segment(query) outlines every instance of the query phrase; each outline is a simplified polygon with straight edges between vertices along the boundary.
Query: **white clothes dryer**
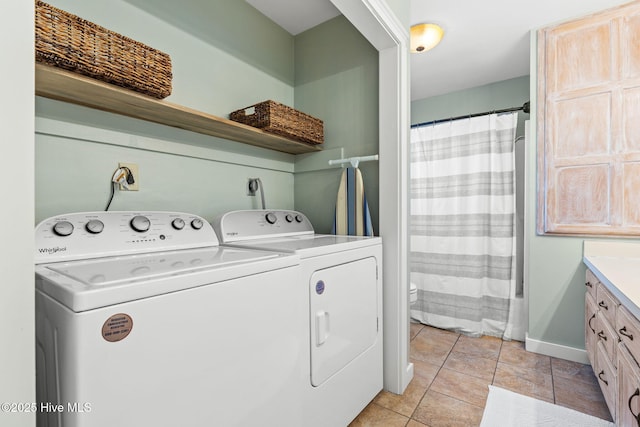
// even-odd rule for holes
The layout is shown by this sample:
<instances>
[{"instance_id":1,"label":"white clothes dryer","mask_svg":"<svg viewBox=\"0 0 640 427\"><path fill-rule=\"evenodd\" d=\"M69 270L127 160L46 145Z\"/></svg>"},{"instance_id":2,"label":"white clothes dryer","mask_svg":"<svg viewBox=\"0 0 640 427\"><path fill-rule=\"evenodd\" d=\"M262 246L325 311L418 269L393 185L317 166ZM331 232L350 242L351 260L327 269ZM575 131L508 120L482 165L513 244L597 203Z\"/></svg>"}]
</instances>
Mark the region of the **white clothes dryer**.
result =
<instances>
[{"instance_id":1,"label":"white clothes dryer","mask_svg":"<svg viewBox=\"0 0 640 427\"><path fill-rule=\"evenodd\" d=\"M284 210L246 210L229 212L216 218L213 222L214 228L223 245L229 247L248 248L283 253L297 254L301 260L299 273L294 282L307 293L304 301L290 299L290 303L303 305L308 312L307 328L308 378L304 400L305 426L332 427L344 427L355 418L383 387L382 328L382 238L327 235L316 234L309 220L300 212Z\"/></svg>"},{"instance_id":2,"label":"white clothes dryer","mask_svg":"<svg viewBox=\"0 0 640 427\"><path fill-rule=\"evenodd\" d=\"M299 259L296 255L220 247L211 225L196 215L170 212L95 212L61 215L45 220L36 227L36 320L38 425L59 427L224 426L304 426L306 417L298 403L307 375L307 311L292 302L305 299L308 294L293 283L299 272Z\"/></svg>"}]
</instances>

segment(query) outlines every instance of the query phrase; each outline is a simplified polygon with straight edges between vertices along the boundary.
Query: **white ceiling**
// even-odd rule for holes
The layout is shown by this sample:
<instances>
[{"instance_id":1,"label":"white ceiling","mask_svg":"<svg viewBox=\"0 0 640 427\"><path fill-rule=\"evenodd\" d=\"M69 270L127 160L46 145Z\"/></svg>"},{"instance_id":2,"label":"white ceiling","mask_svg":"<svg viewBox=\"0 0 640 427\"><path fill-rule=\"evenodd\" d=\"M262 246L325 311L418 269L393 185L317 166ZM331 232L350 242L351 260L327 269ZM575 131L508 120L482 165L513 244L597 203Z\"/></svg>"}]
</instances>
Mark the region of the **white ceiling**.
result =
<instances>
[{"instance_id":1,"label":"white ceiling","mask_svg":"<svg viewBox=\"0 0 640 427\"><path fill-rule=\"evenodd\" d=\"M441 25L446 32L440 45L428 52L411 55L411 99L415 100L509 79L529 74L529 59L530 30L628 2L616 0L529 0L411 0L411 24L431 22ZM328 0L245 0L268 17L294 35L334 17L340 14Z\"/></svg>"},{"instance_id":2,"label":"white ceiling","mask_svg":"<svg viewBox=\"0 0 640 427\"><path fill-rule=\"evenodd\" d=\"M321 23L340 15L340 11L328 0L245 0L263 14L279 25L291 34L296 35Z\"/></svg>"}]
</instances>

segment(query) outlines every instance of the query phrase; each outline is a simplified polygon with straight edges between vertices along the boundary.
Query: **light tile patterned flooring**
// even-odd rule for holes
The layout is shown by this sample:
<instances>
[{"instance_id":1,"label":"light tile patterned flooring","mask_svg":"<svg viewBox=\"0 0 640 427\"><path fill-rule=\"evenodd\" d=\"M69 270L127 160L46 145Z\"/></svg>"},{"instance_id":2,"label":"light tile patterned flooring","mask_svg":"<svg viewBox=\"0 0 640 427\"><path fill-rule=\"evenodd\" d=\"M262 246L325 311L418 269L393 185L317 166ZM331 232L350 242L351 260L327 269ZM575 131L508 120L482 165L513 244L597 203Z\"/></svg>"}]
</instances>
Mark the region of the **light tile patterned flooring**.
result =
<instances>
[{"instance_id":1,"label":"light tile patterned flooring","mask_svg":"<svg viewBox=\"0 0 640 427\"><path fill-rule=\"evenodd\" d=\"M610 415L591 366L528 352L524 348L524 343L516 341L505 341L492 337L473 338L411 322L411 335L410 358L414 366L414 377L402 396L383 391L372 401L350 425L350 427L457 427L476 426L480 424L490 384L606 419L611 421Z\"/></svg>"}]
</instances>

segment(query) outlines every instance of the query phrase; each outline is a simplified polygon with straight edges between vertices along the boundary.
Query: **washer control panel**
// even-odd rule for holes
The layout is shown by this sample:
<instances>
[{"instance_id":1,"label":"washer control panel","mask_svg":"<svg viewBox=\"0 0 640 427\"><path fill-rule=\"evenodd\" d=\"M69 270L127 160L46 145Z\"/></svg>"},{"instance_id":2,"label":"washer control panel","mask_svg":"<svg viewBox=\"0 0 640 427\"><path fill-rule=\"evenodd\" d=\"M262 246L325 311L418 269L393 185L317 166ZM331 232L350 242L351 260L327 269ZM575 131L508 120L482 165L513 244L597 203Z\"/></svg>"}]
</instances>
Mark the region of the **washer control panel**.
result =
<instances>
[{"instance_id":1,"label":"washer control panel","mask_svg":"<svg viewBox=\"0 0 640 427\"><path fill-rule=\"evenodd\" d=\"M314 234L314 230L310 222L306 216L300 212L288 210L239 210L228 212L214 219L213 226L219 238L222 243L227 243L260 238L272 238L289 236Z\"/></svg>"},{"instance_id":2,"label":"washer control panel","mask_svg":"<svg viewBox=\"0 0 640 427\"><path fill-rule=\"evenodd\" d=\"M196 215L178 212L167 212L157 211L139 212L93 212L71 213L48 218L37 225L35 232L35 263L53 262L161 251L205 247L218 245L218 240L212 226L202 218Z\"/></svg>"}]
</instances>

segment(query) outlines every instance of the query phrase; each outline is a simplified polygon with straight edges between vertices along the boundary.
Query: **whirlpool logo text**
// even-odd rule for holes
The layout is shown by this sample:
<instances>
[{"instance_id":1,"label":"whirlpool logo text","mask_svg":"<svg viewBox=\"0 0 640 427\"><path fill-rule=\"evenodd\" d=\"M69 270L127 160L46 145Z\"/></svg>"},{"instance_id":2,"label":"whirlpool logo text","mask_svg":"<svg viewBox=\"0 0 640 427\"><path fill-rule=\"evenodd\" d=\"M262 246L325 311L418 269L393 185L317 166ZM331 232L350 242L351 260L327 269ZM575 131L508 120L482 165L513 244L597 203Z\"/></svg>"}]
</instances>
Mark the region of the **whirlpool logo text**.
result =
<instances>
[{"instance_id":1,"label":"whirlpool logo text","mask_svg":"<svg viewBox=\"0 0 640 427\"><path fill-rule=\"evenodd\" d=\"M67 247L63 247L55 246L57 247L45 248L40 248L38 249L40 253L44 254L48 254L51 255L59 252L63 252L67 250Z\"/></svg>"}]
</instances>

